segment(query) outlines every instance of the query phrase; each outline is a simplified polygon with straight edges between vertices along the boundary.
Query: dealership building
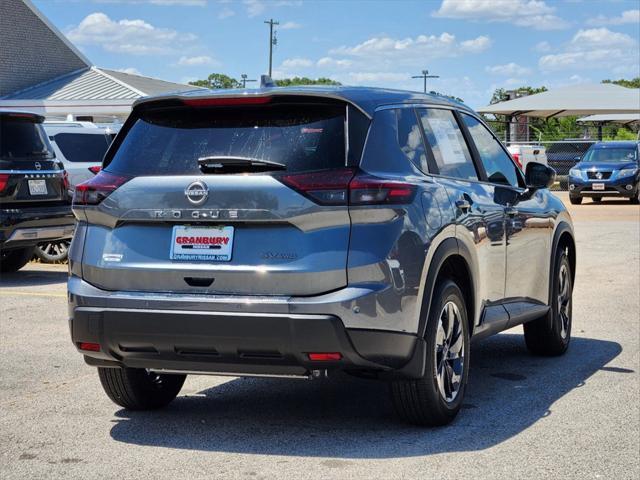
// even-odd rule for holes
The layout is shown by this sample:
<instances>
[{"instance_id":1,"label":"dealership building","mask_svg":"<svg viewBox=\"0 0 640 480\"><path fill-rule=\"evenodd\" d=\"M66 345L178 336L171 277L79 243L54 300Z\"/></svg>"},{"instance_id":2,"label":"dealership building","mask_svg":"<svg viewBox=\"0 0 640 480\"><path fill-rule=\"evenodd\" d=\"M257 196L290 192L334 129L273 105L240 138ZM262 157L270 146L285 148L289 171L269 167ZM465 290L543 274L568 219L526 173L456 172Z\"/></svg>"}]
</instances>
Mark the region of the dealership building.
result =
<instances>
[{"instance_id":1,"label":"dealership building","mask_svg":"<svg viewBox=\"0 0 640 480\"><path fill-rule=\"evenodd\" d=\"M100 122L120 121L127 117L135 100L147 96L179 91L192 90L196 87L94 66L29 0L1 0L0 5L0 29L2 36L0 43L0 109L14 109L38 112L49 118L85 120Z\"/></svg>"}]
</instances>

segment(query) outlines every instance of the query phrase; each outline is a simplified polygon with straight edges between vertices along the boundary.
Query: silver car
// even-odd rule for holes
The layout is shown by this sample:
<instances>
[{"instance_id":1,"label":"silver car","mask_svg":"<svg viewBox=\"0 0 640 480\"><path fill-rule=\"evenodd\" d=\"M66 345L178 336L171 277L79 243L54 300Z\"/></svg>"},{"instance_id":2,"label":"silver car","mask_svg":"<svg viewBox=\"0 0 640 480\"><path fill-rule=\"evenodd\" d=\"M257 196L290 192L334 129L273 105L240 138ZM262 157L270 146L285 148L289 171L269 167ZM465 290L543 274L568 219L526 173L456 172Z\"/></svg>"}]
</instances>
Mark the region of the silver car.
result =
<instances>
[{"instance_id":1,"label":"silver car","mask_svg":"<svg viewBox=\"0 0 640 480\"><path fill-rule=\"evenodd\" d=\"M463 105L438 96L378 89L309 87L186 93L138 100L122 130L106 154L103 170L93 179L76 187L73 210L79 223L70 250L69 306L71 338L89 365L95 366L108 397L128 409L162 408L177 396L187 374L320 378L337 370L390 382L394 406L403 420L422 425L442 425L452 420L460 409L469 372L470 342L524 323L526 346L537 355L561 355L568 347L571 333L572 289L576 259L571 219L562 203L547 190L555 175L551 168L531 161L523 174L480 117Z\"/></svg>"}]
</instances>

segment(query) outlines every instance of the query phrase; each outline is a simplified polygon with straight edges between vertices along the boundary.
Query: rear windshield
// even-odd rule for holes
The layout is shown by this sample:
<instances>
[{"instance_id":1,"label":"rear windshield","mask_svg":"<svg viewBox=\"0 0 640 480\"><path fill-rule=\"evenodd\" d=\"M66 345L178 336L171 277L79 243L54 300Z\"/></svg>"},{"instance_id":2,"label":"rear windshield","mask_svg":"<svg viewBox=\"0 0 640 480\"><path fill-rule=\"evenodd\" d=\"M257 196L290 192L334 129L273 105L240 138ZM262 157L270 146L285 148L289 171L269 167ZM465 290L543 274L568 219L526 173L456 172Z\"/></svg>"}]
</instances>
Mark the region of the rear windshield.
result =
<instances>
[{"instance_id":1,"label":"rear windshield","mask_svg":"<svg viewBox=\"0 0 640 480\"><path fill-rule=\"evenodd\" d=\"M638 161L637 148L598 148L589 150L585 155L583 159L584 162L622 162L622 163Z\"/></svg>"},{"instance_id":2,"label":"rear windshield","mask_svg":"<svg viewBox=\"0 0 640 480\"><path fill-rule=\"evenodd\" d=\"M285 105L256 108L230 109L179 109L150 112L138 119L128 132L106 169L110 172L129 175L176 175L201 174L197 159L209 156L239 157L263 160L285 164L287 172L293 172L337 168L345 165L345 134L344 130L345 110L344 106L307 105Z\"/></svg>"},{"instance_id":3,"label":"rear windshield","mask_svg":"<svg viewBox=\"0 0 640 480\"><path fill-rule=\"evenodd\" d=\"M54 157L53 151L41 123L34 123L31 118L26 118L0 115L0 158L7 159L26 159L30 160L37 158L49 159Z\"/></svg>"},{"instance_id":4,"label":"rear windshield","mask_svg":"<svg viewBox=\"0 0 640 480\"><path fill-rule=\"evenodd\" d=\"M111 138L106 134L90 134L60 133L52 136L58 147L66 159L71 162L82 162L101 163L111 141Z\"/></svg>"}]
</instances>

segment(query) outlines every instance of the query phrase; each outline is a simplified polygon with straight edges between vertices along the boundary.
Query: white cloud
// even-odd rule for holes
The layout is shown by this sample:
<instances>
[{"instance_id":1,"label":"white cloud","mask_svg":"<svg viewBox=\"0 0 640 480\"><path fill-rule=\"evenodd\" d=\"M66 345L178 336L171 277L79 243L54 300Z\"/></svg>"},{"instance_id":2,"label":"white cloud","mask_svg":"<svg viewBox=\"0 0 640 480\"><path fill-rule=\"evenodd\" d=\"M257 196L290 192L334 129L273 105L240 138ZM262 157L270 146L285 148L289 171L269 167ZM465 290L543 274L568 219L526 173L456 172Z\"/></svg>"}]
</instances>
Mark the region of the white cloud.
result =
<instances>
[{"instance_id":1,"label":"white cloud","mask_svg":"<svg viewBox=\"0 0 640 480\"><path fill-rule=\"evenodd\" d=\"M293 69L306 68L310 67L314 64L311 60L304 58L292 58L290 59L286 59L281 63L280 69L287 70Z\"/></svg>"},{"instance_id":2,"label":"white cloud","mask_svg":"<svg viewBox=\"0 0 640 480\"><path fill-rule=\"evenodd\" d=\"M183 56L179 59L176 65L179 66L207 66L218 65L219 63L211 57L206 55L199 56L195 56L191 57Z\"/></svg>"},{"instance_id":3,"label":"white cloud","mask_svg":"<svg viewBox=\"0 0 640 480\"><path fill-rule=\"evenodd\" d=\"M258 0L245 0L243 1L248 16L252 18L262 14L266 9L266 5L262 1Z\"/></svg>"},{"instance_id":4,"label":"white cloud","mask_svg":"<svg viewBox=\"0 0 640 480\"><path fill-rule=\"evenodd\" d=\"M299 29L302 28L302 25L296 22L290 21L288 21L279 26L278 29L283 30Z\"/></svg>"},{"instance_id":5,"label":"white cloud","mask_svg":"<svg viewBox=\"0 0 640 480\"><path fill-rule=\"evenodd\" d=\"M137 69L134 67L126 67L128 68L123 68L117 69L115 70L124 73L135 75L141 75L141 72Z\"/></svg>"},{"instance_id":6,"label":"white cloud","mask_svg":"<svg viewBox=\"0 0 640 480\"><path fill-rule=\"evenodd\" d=\"M547 5L543 0L442 0L440 8L431 14L435 17L461 19L494 22L508 22L520 26L529 27L540 30L550 30L566 28L569 23L554 14L555 8Z\"/></svg>"},{"instance_id":7,"label":"white cloud","mask_svg":"<svg viewBox=\"0 0 640 480\"><path fill-rule=\"evenodd\" d=\"M377 84L382 83L386 84L407 81L411 78L411 74L407 73L389 72L350 72L345 75L348 80L347 83L358 84Z\"/></svg>"},{"instance_id":8,"label":"white cloud","mask_svg":"<svg viewBox=\"0 0 640 480\"><path fill-rule=\"evenodd\" d=\"M235 11L228 7L223 7L218 13L217 18L220 19L225 19L233 16L236 14Z\"/></svg>"},{"instance_id":9,"label":"white cloud","mask_svg":"<svg viewBox=\"0 0 640 480\"><path fill-rule=\"evenodd\" d=\"M603 15L599 15L596 17L587 20L587 25L605 25L640 24L640 9L633 9L631 10L627 10L623 12L618 16L610 17Z\"/></svg>"},{"instance_id":10,"label":"white cloud","mask_svg":"<svg viewBox=\"0 0 640 480\"><path fill-rule=\"evenodd\" d=\"M539 67L545 71L552 71L568 69L611 69L615 71L627 71L633 73L638 71L638 57L640 53L638 49L638 42L628 35L611 31L606 28L580 30L576 33L563 51L555 54L544 55L539 60Z\"/></svg>"},{"instance_id":11,"label":"white cloud","mask_svg":"<svg viewBox=\"0 0 640 480\"><path fill-rule=\"evenodd\" d=\"M533 47L533 50L542 53L547 52L551 50L551 46L549 42L547 41L542 41L538 43Z\"/></svg>"},{"instance_id":12,"label":"white cloud","mask_svg":"<svg viewBox=\"0 0 640 480\"><path fill-rule=\"evenodd\" d=\"M139 55L154 55L175 53L177 47L188 44L196 39L195 35L187 33L181 33L172 29L156 27L140 19L133 20L125 19L114 21L105 14L97 12L87 16L75 27L71 28L66 35L73 42L80 45L99 45L106 51Z\"/></svg>"},{"instance_id":13,"label":"white cloud","mask_svg":"<svg viewBox=\"0 0 640 480\"><path fill-rule=\"evenodd\" d=\"M321 57L316 63L317 67L324 68L346 68L350 67L353 63L351 60L345 59L337 59L330 57Z\"/></svg>"},{"instance_id":14,"label":"white cloud","mask_svg":"<svg viewBox=\"0 0 640 480\"><path fill-rule=\"evenodd\" d=\"M422 64L425 60L448 57L456 57L466 53L479 53L489 48L492 42L488 37L483 36L459 42L454 35L444 32L438 36L434 35L420 35L414 38L397 39L385 36L379 37L373 37L359 44L352 46L343 46L330 50L331 55L347 57L360 64L368 70L385 66L389 68L400 66L409 66L413 67L417 64Z\"/></svg>"},{"instance_id":15,"label":"white cloud","mask_svg":"<svg viewBox=\"0 0 640 480\"><path fill-rule=\"evenodd\" d=\"M111 3L116 4L120 3L137 4L149 4L165 6L197 6L202 7L207 5L207 0L93 0L93 3Z\"/></svg>"},{"instance_id":16,"label":"white cloud","mask_svg":"<svg viewBox=\"0 0 640 480\"><path fill-rule=\"evenodd\" d=\"M516 76L525 76L531 74L532 70L529 68L521 66L513 62L508 63L500 65L488 66L485 69L486 72L493 75Z\"/></svg>"}]
</instances>

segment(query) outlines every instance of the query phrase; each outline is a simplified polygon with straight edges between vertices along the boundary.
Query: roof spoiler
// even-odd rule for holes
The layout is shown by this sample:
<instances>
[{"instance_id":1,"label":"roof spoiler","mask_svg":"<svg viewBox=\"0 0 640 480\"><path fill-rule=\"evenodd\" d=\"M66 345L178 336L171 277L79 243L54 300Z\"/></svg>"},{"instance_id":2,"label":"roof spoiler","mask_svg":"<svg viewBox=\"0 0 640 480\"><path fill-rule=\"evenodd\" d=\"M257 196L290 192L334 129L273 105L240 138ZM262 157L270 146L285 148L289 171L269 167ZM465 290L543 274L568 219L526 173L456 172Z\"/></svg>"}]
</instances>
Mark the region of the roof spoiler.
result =
<instances>
[{"instance_id":1,"label":"roof spoiler","mask_svg":"<svg viewBox=\"0 0 640 480\"><path fill-rule=\"evenodd\" d=\"M263 74L261 77L260 84L261 88L269 88L274 87L277 85L275 83L269 75Z\"/></svg>"}]
</instances>

